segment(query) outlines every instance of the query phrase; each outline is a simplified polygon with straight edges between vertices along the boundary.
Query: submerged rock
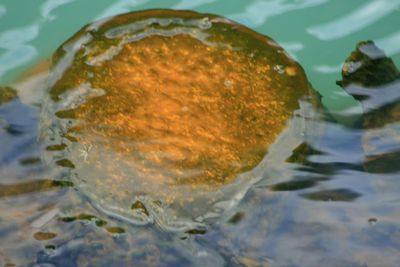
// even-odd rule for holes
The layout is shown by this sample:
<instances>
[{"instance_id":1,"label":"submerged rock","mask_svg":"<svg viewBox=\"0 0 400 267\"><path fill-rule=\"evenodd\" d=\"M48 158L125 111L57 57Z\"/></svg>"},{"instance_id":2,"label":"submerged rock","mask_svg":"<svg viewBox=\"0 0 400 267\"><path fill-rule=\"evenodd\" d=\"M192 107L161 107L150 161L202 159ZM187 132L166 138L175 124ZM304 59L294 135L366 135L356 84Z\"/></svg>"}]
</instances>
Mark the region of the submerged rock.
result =
<instances>
[{"instance_id":1,"label":"submerged rock","mask_svg":"<svg viewBox=\"0 0 400 267\"><path fill-rule=\"evenodd\" d=\"M230 20L213 15L185 11L152 10L124 14L85 26L56 51L50 77L49 97L46 101L41 123L43 141L47 149L45 157L49 163L57 164L67 170L77 186L101 208L109 213L142 223L154 220L170 225L179 225L179 218L194 218L219 209L217 203L223 200L233 201L243 195L243 186L234 184L240 176L244 182L255 178L251 171L262 162L270 147L287 126L294 112L300 108L299 101L310 94L309 84L302 68L286 54L284 50L272 40Z\"/></svg>"}]
</instances>

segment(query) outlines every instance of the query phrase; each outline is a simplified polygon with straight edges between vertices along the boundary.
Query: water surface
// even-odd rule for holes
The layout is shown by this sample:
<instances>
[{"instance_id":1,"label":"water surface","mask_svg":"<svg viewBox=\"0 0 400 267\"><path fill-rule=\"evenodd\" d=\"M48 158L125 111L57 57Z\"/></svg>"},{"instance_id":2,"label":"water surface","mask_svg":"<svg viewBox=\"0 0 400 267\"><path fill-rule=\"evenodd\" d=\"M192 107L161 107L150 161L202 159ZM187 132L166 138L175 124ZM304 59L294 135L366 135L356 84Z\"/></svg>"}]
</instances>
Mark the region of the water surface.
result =
<instances>
[{"instance_id":1,"label":"water surface","mask_svg":"<svg viewBox=\"0 0 400 267\"><path fill-rule=\"evenodd\" d=\"M14 84L21 99L0 105L0 265L11 266L295 266L396 266L400 260L400 227L399 168L396 164L399 152L399 124L397 120L367 131L354 126L355 121L360 117L361 105L334 83L340 78L341 66L358 41L372 39L400 66L400 31L396 25L400 25L400 1L394 0L347 1L321 0L222 1L203 0L191 1L95 1L53 0L29 2L25 1L3 0L0 4L0 85ZM129 11L150 8L169 8L186 9L219 14L235 20L276 40L303 66L313 87L323 95L323 102L330 113L329 120L316 121L319 138L310 138L276 163L280 168L267 171L260 181L248 190L241 201L221 217L209 221L205 230L174 233L162 231L157 225L135 226L100 210L65 177L58 177L41 162L38 143L38 119L43 90L31 91L43 83L44 77L41 70L46 69L46 60L60 44L84 25L96 19ZM380 93L373 95L369 103L380 110L398 98L398 82L382 86ZM20 75L34 77L25 83L13 83ZM35 69L25 73L38 62Z\"/></svg>"}]
</instances>

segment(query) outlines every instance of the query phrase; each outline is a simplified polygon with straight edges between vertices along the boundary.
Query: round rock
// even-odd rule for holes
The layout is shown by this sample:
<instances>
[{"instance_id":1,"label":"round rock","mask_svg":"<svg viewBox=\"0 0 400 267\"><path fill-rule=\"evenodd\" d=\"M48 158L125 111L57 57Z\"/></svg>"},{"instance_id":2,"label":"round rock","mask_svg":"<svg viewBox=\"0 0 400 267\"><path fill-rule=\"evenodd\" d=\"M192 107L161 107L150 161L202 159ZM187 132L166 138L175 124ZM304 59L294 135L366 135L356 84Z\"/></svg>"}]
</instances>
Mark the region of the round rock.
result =
<instances>
[{"instance_id":1,"label":"round rock","mask_svg":"<svg viewBox=\"0 0 400 267\"><path fill-rule=\"evenodd\" d=\"M156 219L170 225L179 218L188 220L217 210L216 203L233 197L241 190L233 185L239 177L251 177L251 171L265 158L269 148L286 127L295 110L299 109L299 100L310 93L310 87L303 70L279 45L269 38L223 17L186 11L151 10L125 14L103 20L84 27L56 51L50 77L49 96L44 106L41 129L46 149L45 159L64 168L80 190L90 197L93 203L107 212L140 223Z\"/></svg>"}]
</instances>

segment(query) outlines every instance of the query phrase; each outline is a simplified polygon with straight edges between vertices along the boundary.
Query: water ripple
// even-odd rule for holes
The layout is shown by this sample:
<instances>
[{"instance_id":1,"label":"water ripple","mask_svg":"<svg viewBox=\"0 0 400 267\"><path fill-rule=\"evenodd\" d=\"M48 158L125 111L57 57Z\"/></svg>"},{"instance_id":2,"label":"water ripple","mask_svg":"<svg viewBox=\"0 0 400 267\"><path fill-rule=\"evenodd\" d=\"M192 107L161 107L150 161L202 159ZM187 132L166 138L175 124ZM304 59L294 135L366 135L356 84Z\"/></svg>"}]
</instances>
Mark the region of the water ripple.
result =
<instances>
[{"instance_id":1,"label":"water ripple","mask_svg":"<svg viewBox=\"0 0 400 267\"><path fill-rule=\"evenodd\" d=\"M73 266L89 262L100 265L141 265L199 266L242 265L307 266L399 266L400 200L399 195L400 121L379 112L386 109L398 117L395 107L400 100L400 80L374 88L350 87L347 92L363 96L366 100L361 103L348 105L343 103L349 93L335 87L335 81L340 74L343 61L361 38L372 39L399 66L400 46L399 12L400 0L337 1L331 0L181 0L165 1L133 0L97 1L91 9L85 9L87 1L65 0L37 0L35 5L23 6L17 1L0 1L0 82L4 83L28 68L34 60L45 58L66 38L65 34L76 29L96 17L100 18L134 10L161 7L205 11L225 15L274 37L305 68L314 87L328 92L324 98L333 117L345 122L347 127L331 122L321 122L311 133L304 154L292 150L298 140L287 134L272 151L266 167L268 174L255 185L240 191L236 203L220 202L221 207L234 206L220 224L211 225L205 234L194 236L189 232L183 237L169 237L154 227L132 227L122 218L110 213L103 213L74 190L53 183L53 177L38 160L37 132L38 108L24 108L26 102L38 101L43 98L34 88L43 88L44 76L35 76L40 82L14 84L22 102L7 103L0 115L0 237L0 266L66 265ZM366 130L352 127L353 122L375 115L386 125ZM34 240L37 231L57 233L57 237L49 241ZM73 5L80 14L71 20L71 13L64 12ZM122 226L127 232L118 236L108 231Z\"/></svg>"},{"instance_id":2,"label":"water ripple","mask_svg":"<svg viewBox=\"0 0 400 267\"><path fill-rule=\"evenodd\" d=\"M27 26L19 28L9 29L11 30L6 31L0 35L0 46L1 48L10 49L15 48L15 46L21 45L26 43L34 39L38 36L39 30L38 26L37 25L33 25L31 26Z\"/></svg>"},{"instance_id":3,"label":"water ripple","mask_svg":"<svg viewBox=\"0 0 400 267\"><path fill-rule=\"evenodd\" d=\"M132 10L132 8L146 3L150 1L148 0L129 0L125 1L119 1L114 4L111 5L103 12L96 18L96 20L115 15L128 12Z\"/></svg>"},{"instance_id":4,"label":"water ripple","mask_svg":"<svg viewBox=\"0 0 400 267\"><path fill-rule=\"evenodd\" d=\"M37 54L37 50L32 46L26 45L21 45L9 50L5 53L0 55L0 77L1 77L8 71L25 64L32 60Z\"/></svg>"},{"instance_id":5,"label":"water ripple","mask_svg":"<svg viewBox=\"0 0 400 267\"><path fill-rule=\"evenodd\" d=\"M0 17L2 17L6 12L6 8L4 6L0 5Z\"/></svg>"},{"instance_id":6,"label":"water ripple","mask_svg":"<svg viewBox=\"0 0 400 267\"><path fill-rule=\"evenodd\" d=\"M245 24L248 26L255 27L263 25L269 17L280 15L287 12L294 10L302 9L312 7L323 4L328 2L328 0L310 0L296 1L296 3L287 3L287 1L281 0L275 0L271 1L256 1L248 5L242 13L236 14L229 16L232 19Z\"/></svg>"},{"instance_id":7,"label":"water ripple","mask_svg":"<svg viewBox=\"0 0 400 267\"><path fill-rule=\"evenodd\" d=\"M321 25L309 27L306 31L321 40L332 40L341 38L347 36L365 28L383 18L393 12L400 4L400 0L382 0L378 1L371 1L360 8L336 20Z\"/></svg>"},{"instance_id":8,"label":"water ripple","mask_svg":"<svg viewBox=\"0 0 400 267\"><path fill-rule=\"evenodd\" d=\"M378 47L382 48L388 56L392 56L398 53L400 53L400 45L399 47L400 41L400 31L398 31L390 35L377 40L376 41L376 45L377 43Z\"/></svg>"},{"instance_id":9,"label":"water ripple","mask_svg":"<svg viewBox=\"0 0 400 267\"><path fill-rule=\"evenodd\" d=\"M346 90L353 95L365 96L368 97L368 101L363 101L364 112L370 112L374 110L385 107L387 105L398 102L400 99L400 90L399 92L400 81L394 81L394 82L380 86L372 88L365 88L360 86L354 85L350 86Z\"/></svg>"},{"instance_id":10,"label":"water ripple","mask_svg":"<svg viewBox=\"0 0 400 267\"><path fill-rule=\"evenodd\" d=\"M191 9L196 8L203 5L211 3L217 1L215 0L181 0L179 3L174 6L174 8L179 9Z\"/></svg>"},{"instance_id":11,"label":"water ripple","mask_svg":"<svg viewBox=\"0 0 400 267\"><path fill-rule=\"evenodd\" d=\"M29 42L35 39L39 32L39 25L31 25L23 27L16 28L3 32L0 36L0 48L6 49L5 53L0 54L0 77L6 73L7 71L22 65L30 61L37 55L37 51L35 47L27 44Z\"/></svg>"},{"instance_id":12,"label":"water ripple","mask_svg":"<svg viewBox=\"0 0 400 267\"><path fill-rule=\"evenodd\" d=\"M59 7L72 2L77 1L75 0L47 0L40 8L42 17L48 19L48 20L52 20L55 19L55 16L50 14L52 13L51 12Z\"/></svg>"},{"instance_id":13,"label":"water ripple","mask_svg":"<svg viewBox=\"0 0 400 267\"><path fill-rule=\"evenodd\" d=\"M305 47L303 43L299 42L280 42L280 45L286 50L290 57L291 57L296 60L297 60L297 58L296 54L303 50L304 50Z\"/></svg>"},{"instance_id":14,"label":"water ripple","mask_svg":"<svg viewBox=\"0 0 400 267\"><path fill-rule=\"evenodd\" d=\"M317 65L313 67L313 71L314 70L320 73L325 74L333 74L340 73L340 72L342 68L342 64L336 65L331 65L324 64L320 65Z\"/></svg>"}]
</instances>

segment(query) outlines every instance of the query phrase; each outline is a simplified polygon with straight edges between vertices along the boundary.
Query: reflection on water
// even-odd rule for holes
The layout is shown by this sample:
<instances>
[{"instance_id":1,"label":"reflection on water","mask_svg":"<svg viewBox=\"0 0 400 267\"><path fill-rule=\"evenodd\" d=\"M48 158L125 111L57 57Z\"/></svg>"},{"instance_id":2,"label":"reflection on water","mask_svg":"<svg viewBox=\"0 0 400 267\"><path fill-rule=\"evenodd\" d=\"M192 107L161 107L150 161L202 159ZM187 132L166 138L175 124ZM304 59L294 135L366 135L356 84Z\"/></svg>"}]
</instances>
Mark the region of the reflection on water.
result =
<instances>
[{"instance_id":1,"label":"reflection on water","mask_svg":"<svg viewBox=\"0 0 400 267\"><path fill-rule=\"evenodd\" d=\"M6 8L2 5L0 5L0 17L4 15L6 12Z\"/></svg>"},{"instance_id":2,"label":"reflection on water","mask_svg":"<svg viewBox=\"0 0 400 267\"><path fill-rule=\"evenodd\" d=\"M0 51L3 53L0 53L0 78L7 73L7 71L11 70L28 63L38 56L38 52L36 48L30 44L34 39L38 37L40 26L44 21L41 19L36 21L25 26L21 26L7 29L4 29L0 34Z\"/></svg>"},{"instance_id":3,"label":"reflection on water","mask_svg":"<svg viewBox=\"0 0 400 267\"><path fill-rule=\"evenodd\" d=\"M174 6L172 7L175 9L193 9L200 6L214 2L214 0L199 0L187 1L183 0Z\"/></svg>"},{"instance_id":4,"label":"reflection on water","mask_svg":"<svg viewBox=\"0 0 400 267\"><path fill-rule=\"evenodd\" d=\"M23 87L15 86L21 98L16 100L10 90L0 103L0 266L285 266L371 266L396 267L400 261L400 203L399 160L400 148L399 97L400 85L398 80L367 87L361 84L348 86L346 90L362 101L361 107L366 112L351 120L357 123L344 125L333 120L329 114L322 114L313 127L317 130L302 142L295 145L273 147L276 157L271 157L263 178L249 188L242 197L224 216L208 222L205 229L175 233L164 232L155 226L134 226L117 217L104 214L64 176L58 177L40 161L40 151L37 143L38 107L38 96L28 89L44 87L43 76L29 76ZM377 38L385 44L384 48L399 67L397 41L398 29L393 26L393 16L381 17L379 21L349 28L358 31L340 38L343 43L329 38L322 42L307 34L306 29L326 26L334 19L320 18L312 22L313 14L335 5L338 1L275 1L275 3L295 7L283 11L259 26L263 32L302 48L293 50L296 57L306 69L313 84L319 90L335 87L335 80L339 79L340 71L314 72L315 65L339 66L359 39ZM42 1L50 4L52 22L48 21L42 25L54 23L63 16L62 8L77 7L79 1ZM332 14L339 19L358 12L367 6L397 1L356 1L341 13L332 8ZM239 1L239 5L228 5L220 12L227 15L245 13L248 6L261 5L259 1ZM115 2L124 8L155 7L166 3L154 1ZM285 24L293 15L302 17L306 14L310 19L309 25L293 22L294 31L285 35ZM4 9L0 5L0 35L14 28L24 28L22 22L7 29L1 28L2 22L13 9L7 2ZM201 11L218 12L219 3L210 1L195 1ZM78 24L83 25L111 6L99 0L97 12ZM37 38L26 43L38 51L35 57L43 57L52 51L43 52ZM15 76L13 68L1 63L1 68L7 69L0 78L2 86L8 84L2 78ZM19 55L9 59L11 66L26 66L18 60L31 60L29 56L24 58ZM39 29L39 39L49 40L49 34ZM54 45L59 44L78 27L74 26L70 33L55 41ZM135 209L147 212L139 203L132 203ZM339 101L346 95L337 87ZM174 1L173 4L190 5L187 1ZM357 69L358 63L354 61L348 69ZM0 58L8 53L0 48ZM277 24L283 26L275 32ZM399 13L392 5L392 12ZM259 10L260 15L267 11Z\"/></svg>"},{"instance_id":5,"label":"reflection on water","mask_svg":"<svg viewBox=\"0 0 400 267\"><path fill-rule=\"evenodd\" d=\"M400 32L395 32L395 33L380 39L376 40L377 45L385 50L386 54L390 56L397 54L400 52L400 48L396 45L399 43L400 43Z\"/></svg>"},{"instance_id":6,"label":"reflection on water","mask_svg":"<svg viewBox=\"0 0 400 267\"><path fill-rule=\"evenodd\" d=\"M370 25L383 18L389 14L396 11L395 8L400 5L400 0L383 0L381 1L372 1L344 16L329 23L308 28L308 32L323 40L329 40L341 38L354 33Z\"/></svg>"},{"instance_id":7,"label":"reflection on water","mask_svg":"<svg viewBox=\"0 0 400 267\"><path fill-rule=\"evenodd\" d=\"M316 6L327 2L327 0L307 0L297 1L297 4L289 1L273 0L271 1L255 1L246 6L243 12L229 16L234 20L245 24L251 27L256 27L264 24L269 17L276 16L290 11L295 10Z\"/></svg>"},{"instance_id":8,"label":"reflection on water","mask_svg":"<svg viewBox=\"0 0 400 267\"><path fill-rule=\"evenodd\" d=\"M76 1L77 0L49 0L45 2L40 7L40 12L42 17L47 20L53 20L57 17L51 13L58 8L66 4Z\"/></svg>"}]
</instances>

